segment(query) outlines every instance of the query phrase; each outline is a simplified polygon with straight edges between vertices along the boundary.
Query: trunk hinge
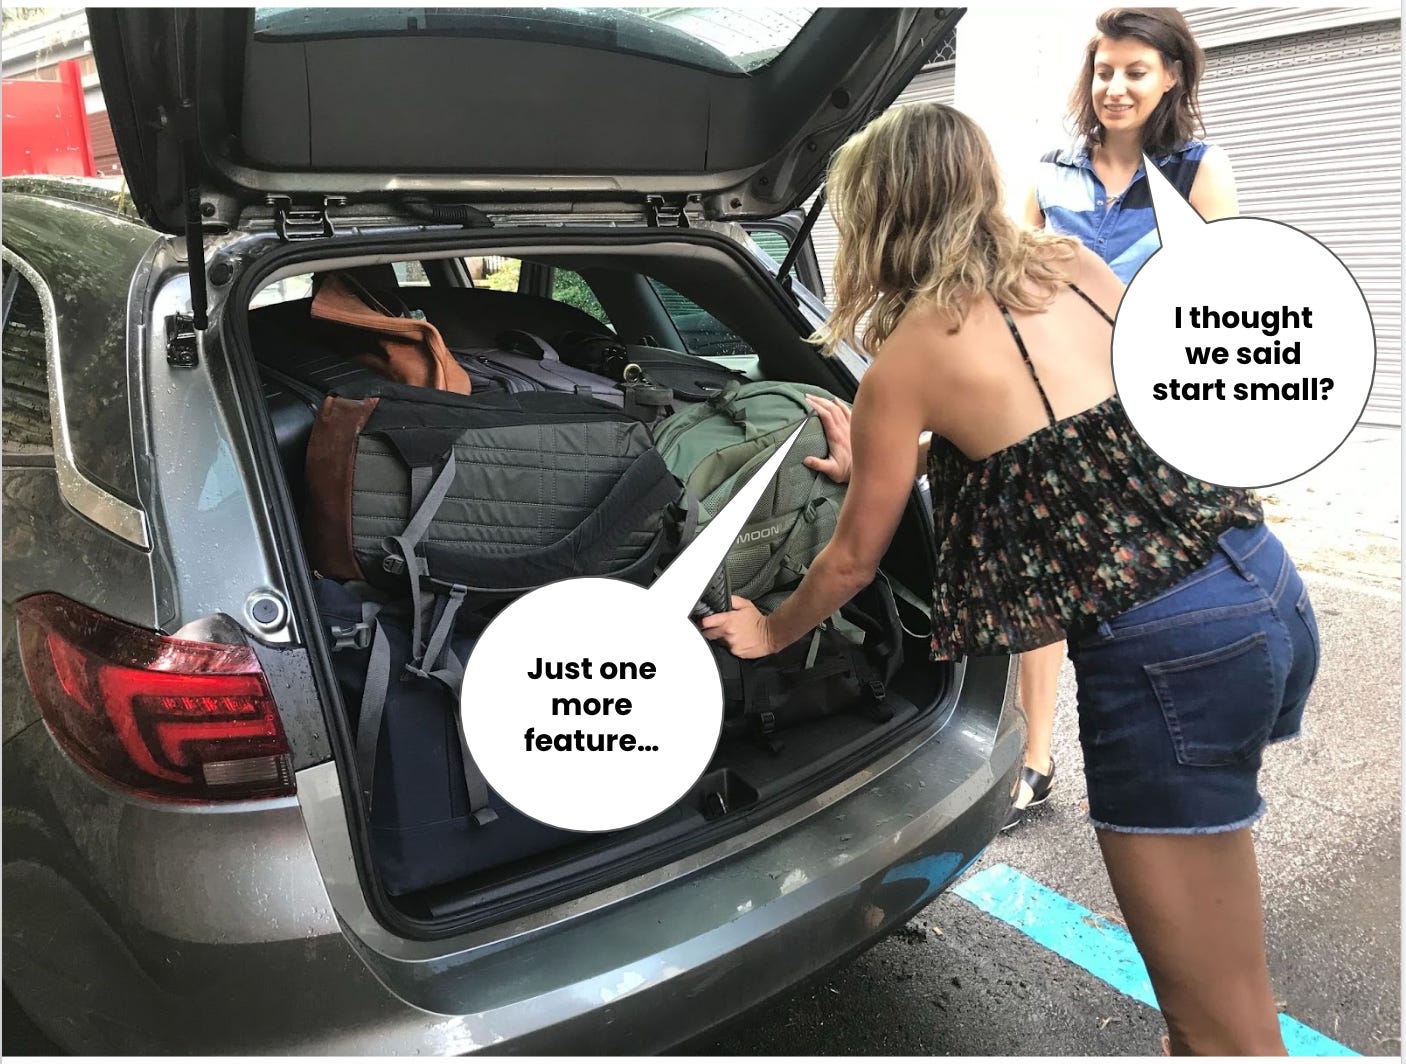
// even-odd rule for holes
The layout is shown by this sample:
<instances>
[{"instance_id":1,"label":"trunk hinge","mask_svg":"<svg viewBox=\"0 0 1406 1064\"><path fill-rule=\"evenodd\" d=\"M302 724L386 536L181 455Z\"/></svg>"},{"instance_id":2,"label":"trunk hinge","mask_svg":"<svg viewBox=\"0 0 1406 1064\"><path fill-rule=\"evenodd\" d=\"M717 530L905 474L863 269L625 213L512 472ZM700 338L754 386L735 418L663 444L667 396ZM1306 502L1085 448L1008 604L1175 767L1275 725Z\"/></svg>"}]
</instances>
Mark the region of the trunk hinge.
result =
<instances>
[{"instance_id":1,"label":"trunk hinge","mask_svg":"<svg viewBox=\"0 0 1406 1064\"><path fill-rule=\"evenodd\" d=\"M343 206L348 202L345 196L324 196L322 207L295 207L290 196L285 195L269 195L266 202L275 209L275 229L280 239L286 242L333 237L337 232L330 214L330 207Z\"/></svg>"},{"instance_id":2,"label":"trunk hinge","mask_svg":"<svg viewBox=\"0 0 1406 1064\"><path fill-rule=\"evenodd\" d=\"M647 224L655 228L686 228L690 227L685 208L688 202L698 200L697 196L686 197L682 202L667 202L662 195L650 194L645 197L645 205Z\"/></svg>"}]
</instances>

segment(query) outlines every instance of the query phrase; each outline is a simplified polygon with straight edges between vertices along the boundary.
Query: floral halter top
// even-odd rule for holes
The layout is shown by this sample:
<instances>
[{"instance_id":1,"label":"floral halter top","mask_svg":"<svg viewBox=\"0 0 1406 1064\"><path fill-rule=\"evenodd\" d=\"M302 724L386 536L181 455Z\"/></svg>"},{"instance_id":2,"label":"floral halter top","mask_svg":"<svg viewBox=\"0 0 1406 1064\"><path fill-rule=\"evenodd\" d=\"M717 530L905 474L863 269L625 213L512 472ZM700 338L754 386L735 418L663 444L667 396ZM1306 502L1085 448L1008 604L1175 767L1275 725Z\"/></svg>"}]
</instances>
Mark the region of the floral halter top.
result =
<instances>
[{"instance_id":1,"label":"floral halter top","mask_svg":"<svg viewBox=\"0 0 1406 1064\"><path fill-rule=\"evenodd\" d=\"M934 436L929 449L928 469L938 547L932 611L931 658L944 661L968 655L1023 652L1083 632L1140 604L1204 566L1216 549L1219 536L1231 527L1254 527L1264 520L1260 505L1249 491L1216 486L1185 476L1162 461L1137 434L1117 396L1057 421L1008 308L998 305L1043 402L1049 422L1025 438L981 460L970 460L949 441ZM1112 320L1085 292L1070 287L1112 325Z\"/></svg>"}]
</instances>

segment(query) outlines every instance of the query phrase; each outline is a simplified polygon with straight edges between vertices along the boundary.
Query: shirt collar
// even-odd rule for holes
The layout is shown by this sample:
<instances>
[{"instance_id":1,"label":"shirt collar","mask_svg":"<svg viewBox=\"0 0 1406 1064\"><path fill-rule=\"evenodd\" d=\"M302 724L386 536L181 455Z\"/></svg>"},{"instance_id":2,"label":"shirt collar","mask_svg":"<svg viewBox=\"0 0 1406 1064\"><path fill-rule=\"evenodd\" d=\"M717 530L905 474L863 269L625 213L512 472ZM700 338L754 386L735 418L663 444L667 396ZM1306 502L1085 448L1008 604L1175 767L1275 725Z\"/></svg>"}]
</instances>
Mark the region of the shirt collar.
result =
<instances>
[{"instance_id":1,"label":"shirt collar","mask_svg":"<svg viewBox=\"0 0 1406 1064\"><path fill-rule=\"evenodd\" d=\"M1087 139L1080 135L1066 149L1060 152L1056 159L1057 164L1076 168L1092 170L1092 166ZM1178 155L1183 154L1192 147L1194 141L1188 140L1173 151L1154 156L1153 160L1159 167L1165 165Z\"/></svg>"}]
</instances>

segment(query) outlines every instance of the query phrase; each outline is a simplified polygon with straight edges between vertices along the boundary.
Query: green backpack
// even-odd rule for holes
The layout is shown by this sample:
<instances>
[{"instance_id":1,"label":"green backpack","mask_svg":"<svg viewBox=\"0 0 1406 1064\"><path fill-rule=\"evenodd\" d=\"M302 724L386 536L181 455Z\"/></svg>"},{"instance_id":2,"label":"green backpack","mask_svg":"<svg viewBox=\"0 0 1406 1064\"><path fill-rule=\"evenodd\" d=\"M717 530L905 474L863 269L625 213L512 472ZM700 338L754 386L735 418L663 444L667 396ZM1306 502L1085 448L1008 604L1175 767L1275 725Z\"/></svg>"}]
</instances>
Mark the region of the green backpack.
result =
<instances>
[{"instance_id":1,"label":"green backpack","mask_svg":"<svg viewBox=\"0 0 1406 1064\"><path fill-rule=\"evenodd\" d=\"M803 458L828 456L828 446L819 418L805 400L810 395L836 400L832 394L818 387L780 382L730 383L716 396L661 421L655 431L656 447L668 467L698 502L699 529L717 514L801 421L807 424L774 481L756 506L728 554L724 565L730 593L754 600L774 590L796 585L834 532L846 487L804 466Z\"/></svg>"}]
</instances>

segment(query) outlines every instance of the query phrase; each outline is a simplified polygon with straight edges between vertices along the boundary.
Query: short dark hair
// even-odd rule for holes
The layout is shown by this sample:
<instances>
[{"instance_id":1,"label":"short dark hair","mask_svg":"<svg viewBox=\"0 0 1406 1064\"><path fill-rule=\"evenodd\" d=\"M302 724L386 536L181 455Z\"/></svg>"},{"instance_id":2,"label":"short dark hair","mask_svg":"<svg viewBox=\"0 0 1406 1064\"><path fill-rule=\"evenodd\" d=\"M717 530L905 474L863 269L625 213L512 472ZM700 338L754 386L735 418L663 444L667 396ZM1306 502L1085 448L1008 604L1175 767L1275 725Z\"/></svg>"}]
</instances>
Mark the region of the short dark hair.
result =
<instances>
[{"instance_id":1,"label":"short dark hair","mask_svg":"<svg viewBox=\"0 0 1406 1064\"><path fill-rule=\"evenodd\" d=\"M1096 115L1092 97L1092 81L1098 44L1101 39L1136 39L1156 49L1168 68L1179 65L1178 81L1164 96L1143 129L1142 148L1150 154L1162 154L1178 149L1191 137L1202 131L1197 89L1204 66L1204 55L1184 17L1173 8L1115 9L1103 12L1096 20L1097 33L1087 45L1081 76L1070 97L1070 114L1077 133L1086 137L1091 144L1102 144L1104 130Z\"/></svg>"}]
</instances>

